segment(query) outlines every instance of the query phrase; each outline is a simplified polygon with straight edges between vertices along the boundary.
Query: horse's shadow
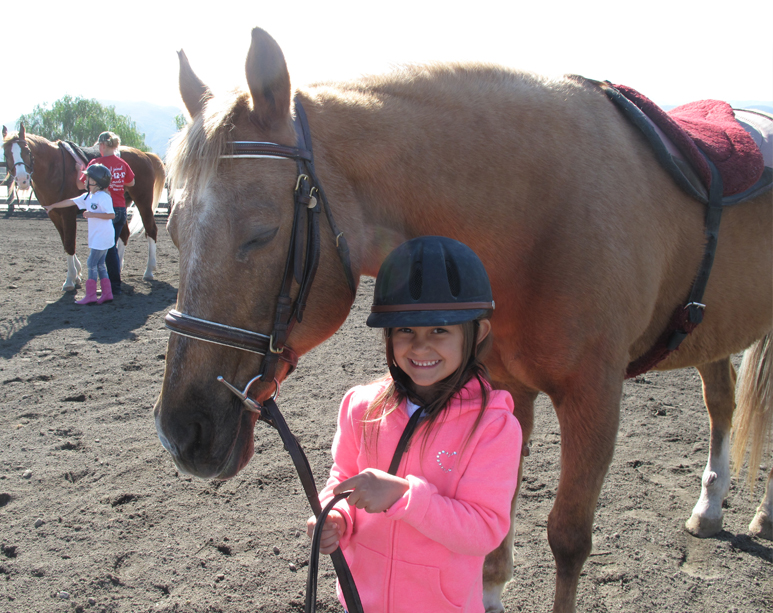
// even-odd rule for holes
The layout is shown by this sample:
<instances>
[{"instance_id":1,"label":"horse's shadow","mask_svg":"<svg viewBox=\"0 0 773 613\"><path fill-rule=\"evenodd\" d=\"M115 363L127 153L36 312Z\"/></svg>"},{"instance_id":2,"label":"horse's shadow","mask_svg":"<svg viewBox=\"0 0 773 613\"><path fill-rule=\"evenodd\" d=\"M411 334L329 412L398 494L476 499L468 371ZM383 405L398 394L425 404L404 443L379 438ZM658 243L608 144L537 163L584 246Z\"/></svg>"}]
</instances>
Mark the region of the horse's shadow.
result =
<instances>
[{"instance_id":1,"label":"horse's shadow","mask_svg":"<svg viewBox=\"0 0 773 613\"><path fill-rule=\"evenodd\" d=\"M736 534L724 530L713 536L714 539L726 542L735 550L744 552L755 557L765 560L773 562L773 547L768 546L757 539L747 534L740 533Z\"/></svg>"},{"instance_id":2,"label":"horse's shadow","mask_svg":"<svg viewBox=\"0 0 773 613\"><path fill-rule=\"evenodd\" d=\"M136 331L143 327L152 316L162 313L176 302L177 289L168 283L160 281L151 281L152 291L148 294L135 293L131 284L123 283L124 290L112 303L85 305L75 305L75 292L64 293L57 301L47 303L43 310L30 315L10 319L0 324L0 357L10 359L17 355L30 340L64 328L82 329L89 333L88 341L109 345L137 338Z\"/></svg>"}]
</instances>

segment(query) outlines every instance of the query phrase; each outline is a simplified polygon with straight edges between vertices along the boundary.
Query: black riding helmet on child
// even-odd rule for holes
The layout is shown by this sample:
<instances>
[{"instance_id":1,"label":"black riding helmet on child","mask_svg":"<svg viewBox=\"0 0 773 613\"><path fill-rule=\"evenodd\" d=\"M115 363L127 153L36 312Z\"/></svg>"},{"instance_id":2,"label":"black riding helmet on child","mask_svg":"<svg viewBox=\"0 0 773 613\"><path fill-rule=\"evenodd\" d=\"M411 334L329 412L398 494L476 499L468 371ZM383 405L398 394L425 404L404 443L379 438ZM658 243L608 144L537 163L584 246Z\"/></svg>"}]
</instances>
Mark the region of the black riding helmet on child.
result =
<instances>
[{"instance_id":1,"label":"black riding helmet on child","mask_svg":"<svg viewBox=\"0 0 773 613\"><path fill-rule=\"evenodd\" d=\"M491 316L494 306L489 278L481 261L469 247L458 241L443 236L423 236L405 242L389 254L381 266L376 281L372 311L366 322L369 327L381 328L454 325Z\"/></svg>"},{"instance_id":2,"label":"black riding helmet on child","mask_svg":"<svg viewBox=\"0 0 773 613\"><path fill-rule=\"evenodd\" d=\"M94 180L97 185L102 189L106 189L110 185L112 178L112 173L107 167L101 164L93 164L88 166L85 172L88 177Z\"/></svg>"}]
</instances>

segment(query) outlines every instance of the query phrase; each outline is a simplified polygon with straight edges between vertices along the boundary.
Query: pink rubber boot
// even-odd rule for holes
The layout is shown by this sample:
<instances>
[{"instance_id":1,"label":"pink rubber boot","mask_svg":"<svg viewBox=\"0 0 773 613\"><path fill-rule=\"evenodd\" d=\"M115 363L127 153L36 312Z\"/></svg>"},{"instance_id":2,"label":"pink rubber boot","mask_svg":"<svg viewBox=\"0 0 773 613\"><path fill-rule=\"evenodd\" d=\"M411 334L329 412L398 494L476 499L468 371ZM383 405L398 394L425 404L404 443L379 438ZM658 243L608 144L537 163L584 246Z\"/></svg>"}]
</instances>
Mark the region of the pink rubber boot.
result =
<instances>
[{"instance_id":1,"label":"pink rubber boot","mask_svg":"<svg viewBox=\"0 0 773 613\"><path fill-rule=\"evenodd\" d=\"M96 292L96 280L92 279L87 279L85 287L86 291L85 297L80 300L76 300L75 303L80 305L94 303L98 300Z\"/></svg>"},{"instance_id":2,"label":"pink rubber boot","mask_svg":"<svg viewBox=\"0 0 773 613\"><path fill-rule=\"evenodd\" d=\"M110 279L108 278L100 278L101 293L101 297L97 301L98 304L101 304L105 302L112 301L113 297Z\"/></svg>"}]
</instances>

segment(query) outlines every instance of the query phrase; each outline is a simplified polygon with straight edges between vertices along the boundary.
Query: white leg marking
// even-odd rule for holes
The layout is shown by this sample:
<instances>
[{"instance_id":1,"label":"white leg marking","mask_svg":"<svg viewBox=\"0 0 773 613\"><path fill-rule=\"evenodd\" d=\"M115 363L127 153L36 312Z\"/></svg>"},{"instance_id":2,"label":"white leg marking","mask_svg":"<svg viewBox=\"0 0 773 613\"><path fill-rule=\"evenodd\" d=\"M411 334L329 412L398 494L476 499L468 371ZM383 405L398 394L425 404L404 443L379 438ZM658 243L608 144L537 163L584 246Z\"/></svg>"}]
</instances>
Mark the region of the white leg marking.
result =
<instances>
[{"instance_id":1,"label":"white leg marking","mask_svg":"<svg viewBox=\"0 0 773 613\"><path fill-rule=\"evenodd\" d=\"M711 445L707 464L703 474L701 494L686 525L687 530L696 536L703 537L711 536L722 530L723 514L722 503L728 492L730 483L729 456L729 437L725 436L716 450L714 444Z\"/></svg>"},{"instance_id":2,"label":"white leg marking","mask_svg":"<svg viewBox=\"0 0 773 613\"><path fill-rule=\"evenodd\" d=\"M504 613L504 607L501 601L501 597L504 590L504 585L497 585L486 587L484 585L483 596L483 603L486 613Z\"/></svg>"},{"instance_id":3,"label":"white leg marking","mask_svg":"<svg viewBox=\"0 0 773 613\"><path fill-rule=\"evenodd\" d=\"M67 254L67 277L65 283L63 284L62 291L72 291L76 289L76 283L79 279L79 269L80 265L79 261L77 269L75 263L77 259L76 256Z\"/></svg>"},{"instance_id":4,"label":"white leg marking","mask_svg":"<svg viewBox=\"0 0 773 613\"><path fill-rule=\"evenodd\" d=\"M117 253L119 261L119 271L123 271L124 258L124 254L126 246L120 238L119 238L116 244Z\"/></svg>"},{"instance_id":5,"label":"white leg marking","mask_svg":"<svg viewBox=\"0 0 773 613\"><path fill-rule=\"evenodd\" d=\"M143 280L150 281L154 279L153 271L155 271L157 266L156 257L156 242L152 238L148 237L148 257L146 270L143 276Z\"/></svg>"},{"instance_id":6,"label":"white leg marking","mask_svg":"<svg viewBox=\"0 0 773 613\"><path fill-rule=\"evenodd\" d=\"M82 284L82 266L76 254L72 255L76 271L76 284Z\"/></svg>"}]
</instances>

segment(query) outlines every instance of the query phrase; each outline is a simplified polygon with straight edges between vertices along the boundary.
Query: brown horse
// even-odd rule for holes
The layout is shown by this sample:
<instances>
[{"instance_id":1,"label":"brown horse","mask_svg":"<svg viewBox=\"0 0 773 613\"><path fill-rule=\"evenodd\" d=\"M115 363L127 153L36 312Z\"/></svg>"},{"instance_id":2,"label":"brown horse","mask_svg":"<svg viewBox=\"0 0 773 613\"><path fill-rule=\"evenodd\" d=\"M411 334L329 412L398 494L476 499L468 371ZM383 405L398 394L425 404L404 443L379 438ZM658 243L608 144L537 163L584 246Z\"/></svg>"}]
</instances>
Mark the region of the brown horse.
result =
<instances>
[{"instance_id":1,"label":"brown horse","mask_svg":"<svg viewBox=\"0 0 773 613\"><path fill-rule=\"evenodd\" d=\"M76 187L76 160L63 148L61 140L53 143L40 136L27 134L23 124L18 134L8 134L4 125L3 130L3 149L8 170L21 190L32 186L41 205L46 205L76 196L83 192ZM157 155L129 147L120 147L120 155L135 172L135 184L125 189L127 206L134 202L139 212L148 240L148 260L143 279L152 281L156 263L156 248L157 228L154 216L165 182L166 172L162 161ZM81 264L76 255L76 217L79 210L75 206L50 210L49 215L59 233L67 258L67 277L62 291L72 291L80 281ZM121 264L124 249L130 234L129 225L126 225L117 244Z\"/></svg>"},{"instance_id":2,"label":"brown horse","mask_svg":"<svg viewBox=\"0 0 773 613\"><path fill-rule=\"evenodd\" d=\"M352 276L375 276L384 257L399 243L418 235L441 234L463 241L478 253L490 274L497 308L492 321L496 343L488 364L496 385L511 392L526 442L532 433L534 401L540 391L550 396L561 426L561 471L555 503L548 519L548 536L557 567L554 611L573 611L580 572L591 550L595 505L613 454L626 366L651 348L689 292L703 255L705 207L682 192L657 162L648 144L595 84L579 79L550 80L498 67L456 64L407 67L388 75L311 86L296 93L308 116L316 171L341 234L322 218L320 262L301 323L294 326L284 347L302 355L334 333L348 315L353 297L335 245L347 238ZM221 100L194 74L181 51L180 91L192 120L172 147L169 163L172 185L181 189L167 227L180 252L180 280L177 307L191 322L230 333L235 328L269 334L275 321L293 225L293 194L304 181L293 162L271 153L294 146L293 95L283 53L269 34L255 28L246 64L248 89ZM734 408L735 372L728 357L771 335L773 328L773 212L769 194L725 211L713 270L705 294L705 320L659 368L698 368L711 423L711 443L700 499L686 528L700 537L715 534L722 527L722 501L729 488L729 436ZM256 416L215 379L221 375L261 403L277 391L274 381L253 380L266 357L172 333L161 394L154 410L159 438L182 470L208 479L234 476L251 458ZM512 534L488 557L484 570L486 611L502 611L501 592L512 573ZM755 359L769 368L757 388L771 396L770 352L761 351ZM243 159L237 141L249 141L269 159ZM279 381L291 371L291 358L272 369ZM770 527L771 508L760 506L759 523ZM748 409L759 414L770 408L758 403ZM276 351L274 336L263 343Z\"/></svg>"}]
</instances>

